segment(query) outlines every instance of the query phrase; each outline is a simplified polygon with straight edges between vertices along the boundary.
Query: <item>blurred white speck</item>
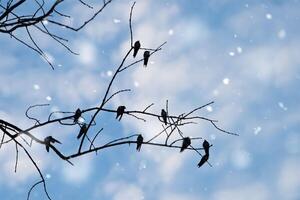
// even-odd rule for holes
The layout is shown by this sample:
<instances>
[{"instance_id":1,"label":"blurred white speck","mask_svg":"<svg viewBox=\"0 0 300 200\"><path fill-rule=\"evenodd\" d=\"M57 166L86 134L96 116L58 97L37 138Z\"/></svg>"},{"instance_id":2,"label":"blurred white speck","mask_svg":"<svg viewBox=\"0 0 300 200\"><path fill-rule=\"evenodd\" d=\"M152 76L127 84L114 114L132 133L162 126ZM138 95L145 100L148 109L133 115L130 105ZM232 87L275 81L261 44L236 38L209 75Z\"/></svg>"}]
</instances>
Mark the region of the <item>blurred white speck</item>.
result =
<instances>
[{"instance_id":1,"label":"blurred white speck","mask_svg":"<svg viewBox=\"0 0 300 200\"><path fill-rule=\"evenodd\" d=\"M39 90L40 88L41 87L37 84L34 84L33 88L36 90Z\"/></svg>"},{"instance_id":2,"label":"blurred white speck","mask_svg":"<svg viewBox=\"0 0 300 200\"><path fill-rule=\"evenodd\" d=\"M98 91L95 89L94 88L93 93L96 93Z\"/></svg>"},{"instance_id":3,"label":"blurred white speck","mask_svg":"<svg viewBox=\"0 0 300 200\"><path fill-rule=\"evenodd\" d=\"M53 99L49 96L47 96L46 99L47 101L51 101Z\"/></svg>"},{"instance_id":4,"label":"blurred white speck","mask_svg":"<svg viewBox=\"0 0 300 200\"><path fill-rule=\"evenodd\" d=\"M271 20L272 19L272 15L269 13L268 13L265 15L266 19Z\"/></svg>"},{"instance_id":5,"label":"blurred white speck","mask_svg":"<svg viewBox=\"0 0 300 200\"><path fill-rule=\"evenodd\" d=\"M237 34L234 34L234 38L237 38L238 37Z\"/></svg>"},{"instance_id":6,"label":"blurred white speck","mask_svg":"<svg viewBox=\"0 0 300 200\"><path fill-rule=\"evenodd\" d=\"M228 85L230 83L230 79L228 78L224 78L223 80L223 84L226 85Z\"/></svg>"},{"instance_id":7,"label":"blurred white speck","mask_svg":"<svg viewBox=\"0 0 300 200\"><path fill-rule=\"evenodd\" d=\"M283 39L286 37L286 31L283 29L281 29L277 34L278 38Z\"/></svg>"},{"instance_id":8,"label":"blurred white speck","mask_svg":"<svg viewBox=\"0 0 300 200\"><path fill-rule=\"evenodd\" d=\"M285 106L283 102L278 102L278 106L285 111L287 111L288 108Z\"/></svg>"},{"instance_id":9,"label":"blurred white speck","mask_svg":"<svg viewBox=\"0 0 300 200\"><path fill-rule=\"evenodd\" d=\"M213 110L212 106L206 106L206 110L209 112L212 112Z\"/></svg>"},{"instance_id":10,"label":"blurred white speck","mask_svg":"<svg viewBox=\"0 0 300 200\"><path fill-rule=\"evenodd\" d=\"M219 95L219 91L215 89L214 91L213 89L213 94L214 96L218 96Z\"/></svg>"},{"instance_id":11,"label":"blurred white speck","mask_svg":"<svg viewBox=\"0 0 300 200\"><path fill-rule=\"evenodd\" d=\"M174 33L173 29L169 29L168 33L169 35L173 35Z\"/></svg>"},{"instance_id":12,"label":"blurred white speck","mask_svg":"<svg viewBox=\"0 0 300 200\"><path fill-rule=\"evenodd\" d=\"M49 20L45 19L43 21L42 19L42 23L45 25L48 25L48 21Z\"/></svg>"},{"instance_id":13,"label":"blurred white speck","mask_svg":"<svg viewBox=\"0 0 300 200\"><path fill-rule=\"evenodd\" d=\"M258 133L260 133L262 129L260 126L258 126L254 128L254 133L253 131L254 135L258 135Z\"/></svg>"},{"instance_id":14,"label":"blurred white speck","mask_svg":"<svg viewBox=\"0 0 300 200\"><path fill-rule=\"evenodd\" d=\"M44 54L44 58L42 55L42 57L46 62L45 58L46 60L47 58L48 62L52 63L56 60L54 58L50 53L46 52Z\"/></svg>"},{"instance_id":15,"label":"blurred white speck","mask_svg":"<svg viewBox=\"0 0 300 200\"><path fill-rule=\"evenodd\" d=\"M234 56L236 54L233 52L229 52L230 57L231 56Z\"/></svg>"},{"instance_id":16,"label":"blurred white speck","mask_svg":"<svg viewBox=\"0 0 300 200\"><path fill-rule=\"evenodd\" d=\"M249 6L249 4L245 4L245 7L248 8Z\"/></svg>"},{"instance_id":17,"label":"blurred white speck","mask_svg":"<svg viewBox=\"0 0 300 200\"><path fill-rule=\"evenodd\" d=\"M243 50L242 49L242 48L238 46L236 49L239 54L241 54Z\"/></svg>"},{"instance_id":18,"label":"blurred white speck","mask_svg":"<svg viewBox=\"0 0 300 200\"><path fill-rule=\"evenodd\" d=\"M121 166L120 165L120 163L118 162L114 165L117 167Z\"/></svg>"},{"instance_id":19,"label":"blurred white speck","mask_svg":"<svg viewBox=\"0 0 300 200\"><path fill-rule=\"evenodd\" d=\"M151 66L152 65L156 63L154 61L150 61Z\"/></svg>"},{"instance_id":20,"label":"blurred white speck","mask_svg":"<svg viewBox=\"0 0 300 200\"><path fill-rule=\"evenodd\" d=\"M46 174L46 178L49 179L51 178L51 175L50 174Z\"/></svg>"},{"instance_id":21,"label":"blurred white speck","mask_svg":"<svg viewBox=\"0 0 300 200\"><path fill-rule=\"evenodd\" d=\"M82 117L81 116L78 120L78 122L83 123L85 122L84 118Z\"/></svg>"},{"instance_id":22,"label":"blurred white speck","mask_svg":"<svg viewBox=\"0 0 300 200\"><path fill-rule=\"evenodd\" d=\"M232 157L232 161L235 167L239 169L243 169L248 167L251 161L251 159L249 153L245 151L240 149L237 149L233 152Z\"/></svg>"},{"instance_id":23,"label":"blurred white speck","mask_svg":"<svg viewBox=\"0 0 300 200\"><path fill-rule=\"evenodd\" d=\"M109 70L108 70L106 74L108 75L106 76L110 76L109 77L113 75L113 72Z\"/></svg>"},{"instance_id":24,"label":"blurred white speck","mask_svg":"<svg viewBox=\"0 0 300 200\"><path fill-rule=\"evenodd\" d=\"M119 19L113 19L113 22L116 24L120 23L122 21Z\"/></svg>"},{"instance_id":25,"label":"blurred white speck","mask_svg":"<svg viewBox=\"0 0 300 200\"><path fill-rule=\"evenodd\" d=\"M142 170L147 168L147 166L146 161L141 161L139 165L139 170Z\"/></svg>"},{"instance_id":26,"label":"blurred white speck","mask_svg":"<svg viewBox=\"0 0 300 200\"><path fill-rule=\"evenodd\" d=\"M58 67L62 67L62 64L58 64Z\"/></svg>"},{"instance_id":27,"label":"blurred white speck","mask_svg":"<svg viewBox=\"0 0 300 200\"><path fill-rule=\"evenodd\" d=\"M139 87L139 82L138 81L134 81L134 85L135 87Z\"/></svg>"},{"instance_id":28,"label":"blurred white speck","mask_svg":"<svg viewBox=\"0 0 300 200\"><path fill-rule=\"evenodd\" d=\"M216 135L215 134L211 134L210 137L211 140L215 140L216 139Z\"/></svg>"},{"instance_id":29,"label":"blurred white speck","mask_svg":"<svg viewBox=\"0 0 300 200\"><path fill-rule=\"evenodd\" d=\"M291 154L296 154L300 153L300 147L299 149L300 143L300 138L298 134L296 133L294 134L288 135L288 136L285 142L285 147L287 152Z\"/></svg>"}]
</instances>

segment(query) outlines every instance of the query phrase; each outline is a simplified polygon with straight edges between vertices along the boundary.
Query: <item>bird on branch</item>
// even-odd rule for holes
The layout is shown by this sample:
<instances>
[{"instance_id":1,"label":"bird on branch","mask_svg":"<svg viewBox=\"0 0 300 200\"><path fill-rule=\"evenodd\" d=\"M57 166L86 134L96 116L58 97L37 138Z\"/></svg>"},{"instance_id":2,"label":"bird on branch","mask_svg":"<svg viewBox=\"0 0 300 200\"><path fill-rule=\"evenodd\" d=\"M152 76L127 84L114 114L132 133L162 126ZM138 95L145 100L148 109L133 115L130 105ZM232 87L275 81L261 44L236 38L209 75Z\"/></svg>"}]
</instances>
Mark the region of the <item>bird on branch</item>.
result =
<instances>
[{"instance_id":1,"label":"bird on branch","mask_svg":"<svg viewBox=\"0 0 300 200\"><path fill-rule=\"evenodd\" d=\"M135 58L141 46L140 42L138 41L137 40L134 44L134 48L133 57Z\"/></svg>"},{"instance_id":2,"label":"bird on branch","mask_svg":"<svg viewBox=\"0 0 300 200\"><path fill-rule=\"evenodd\" d=\"M163 108L161 111L161 116L163 120L163 121L165 124L166 126L167 124L167 113Z\"/></svg>"},{"instance_id":3,"label":"bird on branch","mask_svg":"<svg viewBox=\"0 0 300 200\"><path fill-rule=\"evenodd\" d=\"M126 107L124 106L119 106L117 109L117 114L116 119L120 118L119 119L119 121L120 121L125 111Z\"/></svg>"},{"instance_id":4,"label":"bird on branch","mask_svg":"<svg viewBox=\"0 0 300 200\"><path fill-rule=\"evenodd\" d=\"M74 119L74 123L77 123L80 117L81 117L82 111L78 108L75 112Z\"/></svg>"},{"instance_id":5,"label":"bird on branch","mask_svg":"<svg viewBox=\"0 0 300 200\"><path fill-rule=\"evenodd\" d=\"M180 152L182 152L186 149L188 148L191 143L191 139L188 137L184 137L186 138L183 138L182 146L181 147Z\"/></svg>"},{"instance_id":6,"label":"bird on branch","mask_svg":"<svg viewBox=\"0 0 300 200\"><path fill-rule=\"evenodd\" d=\"M144 61L144 67L147 67L148 61L150 56L150 52L149 51L145 51L143 55Z\"/></svg>"},{"instance_id":7,"label":"bird on branch","mask_svg":"<svg viewBox=\"0 0 300 200\"><path fill-rule=\"evenodd\" d=\"M78 135L77 134L77 139L79 139L83 136L82 135L86 134L87 129L87 125L84 123L81 128Z\"/></svg>"},{"instance_id":8,"label":"bird on branch","mask_svg":"<svg viewBox=\"0 0 300 200\"><path fill-rule=\"evenodd\" d=\"M143 138L141 134L139 134L137 138L137 145L136 150L139 151L140 151L143 141Z\"/></svg>"},{"instance_id":9,"label":"bird on branch","mask_svg":"<svg viewBox=\"0 0 300 200\"><path fill-rule=\"evenodd\" d=\"M52 143L55 144L53 143L57 143L61 144L62 143L51 136L48 136L44 138L45 148L46 146L46 151L49 152L50 144Z\"/></svg>"},{"instance_id":10,"label":"bird on branch","mask_svg":"<svg viewBox=\"0 0 300 200\"><path fill-rule=\"evenodd\" d=\"M205 152L205 154L209 154L209 151L210 145L208 141L204 140L203 144L203 148Z\"/></svg>"},{"instance_id":11,"label":"bird on branch","mask_svg":"<svg viewBox=\"0 0 300 200\"><path fill-rule=\"evenodd\" d=\"M199 169L204 163L208 161L209 155L210 154L205 154L201 159L199 163L198 164Z\"/></svg>"}]
</instances>

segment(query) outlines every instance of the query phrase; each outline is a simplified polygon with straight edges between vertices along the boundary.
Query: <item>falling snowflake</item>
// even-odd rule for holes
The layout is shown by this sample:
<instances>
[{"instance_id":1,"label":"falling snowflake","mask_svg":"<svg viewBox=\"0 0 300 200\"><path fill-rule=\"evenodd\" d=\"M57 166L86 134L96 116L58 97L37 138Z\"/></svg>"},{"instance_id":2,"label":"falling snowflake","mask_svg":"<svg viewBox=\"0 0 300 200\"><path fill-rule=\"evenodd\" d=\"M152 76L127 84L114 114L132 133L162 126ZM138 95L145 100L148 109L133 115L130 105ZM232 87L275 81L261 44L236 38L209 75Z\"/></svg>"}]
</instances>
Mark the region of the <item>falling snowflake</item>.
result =
<instances>
[{"instance_id":1,"label":"falling snowflake","mask_svg":"<svg viewBox=\"0 0 300 200\"><path fill-rule=\"evenodd\" d=\"M46 99L47 101L51 101L52 100L51 96L47 96Z\"/></svg>"},{"instance_id":2,"label":"falling snowflake","mask_svg":"<svg viewBox=\"0 0 300 200\"><path fill-rule=\"evenodd\" d=\"M41 22L45 25L48 25L48 21L49 20L45 19Z\"/></svg>"},{"instance_id":3,"label":"falling snowflake","mask_svg":"<svg viewBox=\"0 0 300 200\"><path fill-rule=\"evenodd\" d=\"M110 76L109 77L113 75L113 72L110 70L108 70L106 74L108 75L106 76Z\"/></svg>"},{"instance_id":4,"label":"falling snowflake","mask_svg":"<svg viewBox=\"0 0 300 200\"><path fill-rule=\"evenodd\" d=\"M119 19L113 19L113 22L116 24L120 23L122 21Z\"/></svg>"},{"instance_id":5,"label":"falling snowflake","mask_svg":"<svg viewBox=\"0 0 300 200\"><path fill-rule=\"evenodd\" d=\"M210 137L211 140L215 140L216 139L216 135L215 134L211 134Z\"/></svg>"},{"instance_id":6,"label":"falling snowflake","mask_svg":"<svg viewBox=\"0 0 300 200\"><path fill-rule=\"evenodd\" d=\"M261 131L263 129L259 126L258 126L254 128L254 135L258 135Z\"/></svg>"},{"instance_id":7,"label":"falling snowflake","mask_svg":"<svg viewBox=\"0 0 300 200\"><path fill-rule=\"evenodd\" d=\"M243 50L242 49L239 45L236 49L239 54L241 54Z\"/></svg>"},{"instance_id":8,"label":"falling snowflake","mask_svg":"<svg viewBox=\"0 0 300 200\"><path fill-rule=\"evenodd\" d=\"M277 34L278 38L283 39L286 37L286 31L283 29L281 29Z\"/></svg>"},{"instance_id":9,"label":"falling snowflake","mask_svg":"<svg viewBox=\"0 0 300 200\"><path fill-rule=\"evenodd\" d=\"M208 112L212 112L213 110L212 106L207 106L206 109Z\"/></svg>"},{"instance_id":10,"label":"falling snowflake","mask_svg":"<svg viewBox=\"0 0 300 200\"><path fill-rule=\"evenodd\" d=\"M33 88L36 90L39 90L40 88L41 87L37 84L34 84Z\"/></svg>"},{"instance_id":11,"label":"falling snowflake","mask_svg":"<svg viewBox=\"0 0 300 200\"><path fill-rule=\"evenodd\" d=\"M285 106L283 102L278 102L278 106L285 111L287 111L288 108Z\"/></svg>"},{"instance_id":12,"label":"falling snowflake","mask_svg":"<svg viewBox=\"0 0 300 200\"><path fill-rule=\"evenodd\" d=\"M226 85L228 85L230 83L230 79L228 78L224 78L223 80L223 84Z\"/></svg>"},{"instance_id":13,"label":"falling snowflake","mask_svg":"<svg viewBox=\"0 0 300 200\"><path fill-rule=\"evenodd\" d=\"M138 81L134 81L134 85L135 87L139 87L139 82Z\"/></svg>"},{"instance_id":14,"label":"falling snowflake","mask_svg":"<svg viewBox=\"0 0 300 200\"><path fill-rule=\"evenodd\" d=\"M230 57L231 56L234 56L236 54L233 52L229 52Z\"/></svg>"},{"instance_id":15,"label":"falling snowflake","mask_svg":"<svg viewBox=\"0 0 300 200\"><path fill-rule=\"evenodd\" d=\"M265 15L266 19L271 20L272 19L272 15L269 13L268 13Z\"/></svg>"},{"instance_id":16,"label":"falling snowflake","mask_svg":"<svg viewBox=\"0 0 300 200\"><path fill-rule=\"evenodd\" d=\"M46 174L46 178L49 179L51 178L51 175L50 174Z\"/></svg>"},{"instance_id":17,"label":"falling snowflake","mask_svg":"<svg viewBox=\"0 0 300 200\"><path fill-rule=\"evenodd\" d=\"M168 33L169 35L173 35L174 33L173 29L169 29Z\"/></svg>"},{"instance_id":18,"label":"falling snowflake","mask_svg":"<svg viewBox=\"0 0 300 200\"><path fill-rule=\"evenodd\" d=\"M146 161L141 161L139 165L139 170L142 170L147 168L147 164Z\"/></svg>"}]
</instances>

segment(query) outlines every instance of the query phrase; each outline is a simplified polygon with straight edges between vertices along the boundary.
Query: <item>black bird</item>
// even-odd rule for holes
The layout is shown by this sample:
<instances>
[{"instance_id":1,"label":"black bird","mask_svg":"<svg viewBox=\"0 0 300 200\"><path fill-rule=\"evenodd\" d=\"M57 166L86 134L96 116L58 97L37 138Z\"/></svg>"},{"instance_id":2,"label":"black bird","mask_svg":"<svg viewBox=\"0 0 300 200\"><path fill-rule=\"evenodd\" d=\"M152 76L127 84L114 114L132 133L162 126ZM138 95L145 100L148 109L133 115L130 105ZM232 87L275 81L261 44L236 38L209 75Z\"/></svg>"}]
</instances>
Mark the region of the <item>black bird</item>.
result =
<instances>
[{"instance_id":1,"label":"black bird","mask_svg":"<svg viewBox=\"0 0 300 200\"><path fill-rule=\"evenodd\" d=\"M210 145L208 141L204 140L203 144L203 148L205 152L205 154L209 154L209 151Z\"/></svg>"},{"instance_id":2,"label":"black bird","mask_svg":"<svg viewBox=\"0 0 300 200\"><path fill-rule=\"evenodd\" d=\"M147 67L148 61L150 56L150 52L149 51L145 51L143 55L144 59L144 67Z\"/></svg>"},{"instance_id":3,"label":"black bird","mask_svg":"<svg viewBox=\"0 0 300 200\"><path fill-rule=\"evenodd\" d=\"M134 48L133 57L135 58L141 46L140 42L138 41L137 40L134 44Z\"/></svg>"},{"instance_id":4,"label":"black bird","mask_svg":"<svg viewBox=\"0 0 300 200\"><path fill-rule=\"evenodd\" d=\"M74 119L74 123L77 123L79 119L80 118L82 113L80 109L78 108L75 112Z\"/></svg>"},{"instance_id":5,"label":"black bird","mask_svg":"<svg viewBox=\"0 0 300 200\"><path fill-rule=\"evenodd\" d=\"M116 119L120 118L119 119L119 121L120 121L123 115L126 108L125 106L119 106L117 109L117 114Z\"/></svg>"},{"instance_id":6,"label":"black bird","mask_svg":"<svg viewBox=\"0 0 300 200\"><path fill-rule=\"evenodd\" d=\"M51 143L57 143L61 144L62 143L51 136L48 136L44 138L45 148L46 146L46 151L49 152L50 144Z\"/></svg>"},{"instance_id":7,"label":"black bird","mask_svg":"<svg viewBox=\"0 0 300 200\"><path fill-rule=\"evenodd\" d=\"M166 126L167 124L167 113L163 108L161 111L161 117L162 117L165 124Z\"/></svg>"},{"instance_id":8,"label":"black bird","mask_svg":"<svg viewBox=\"0 0 300 200\"><path fill-rule=\"evenodd\" d=\"M136 150L139 151L140 151L143 141L143 138L141 134L139 134L137 138L137 145Z\"/></svg>"},{"instance_id":9,"label":"black bird","mask_svg":"<svg viewBox=\"0 0 300 200\"><path fill-rule=\"evenodd\" d=\"M84 123L81 128L78 135L77 134L77 139L80 139L82 135L86 134L87 129L87 125Z\"/></svg>"},{"instance_id":10,"label":"black bird","mask_svg":"<svg viewBox=\"0 0 300 200\"><path fill-rule=\"evenodd\" d=\"M208 161L209 155L210 154L205 154L201 159L199 163L198 164L199 169L204 163Z\"/></svg>"},{"instance_id":11,"label":"black bird","mask_svg":"<svg viewBox=\"0 0 300 200\"><path fill-rule=\"evenodd\" d=\"M180 150L180 152L182 152L187 148L188 148L191 143L191 139L188 137L184 137L186 138L183 138L182 146Z\"/></svg>"}]
</instances>

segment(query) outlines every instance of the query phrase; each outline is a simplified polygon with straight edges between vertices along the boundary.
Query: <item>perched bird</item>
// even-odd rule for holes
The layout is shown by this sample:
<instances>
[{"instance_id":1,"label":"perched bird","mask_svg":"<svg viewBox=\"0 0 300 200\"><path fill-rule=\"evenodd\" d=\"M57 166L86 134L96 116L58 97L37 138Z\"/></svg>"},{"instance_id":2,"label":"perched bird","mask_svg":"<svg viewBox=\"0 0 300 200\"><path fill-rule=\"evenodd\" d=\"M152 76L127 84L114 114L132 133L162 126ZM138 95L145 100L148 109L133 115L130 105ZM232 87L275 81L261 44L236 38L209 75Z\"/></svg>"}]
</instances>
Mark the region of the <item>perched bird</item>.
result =
<instances>
[{"instance_id":1,"label":"perched bird","mask_svg":"<svg viewBox=\"0 0 300 200\"><path fill-rule=\"evenodd\" d=\"M136 150L139 151L140 151L143 141L143 138L141 134L139 134L137 138L137 145Z\"/></svg>"},{"instance_id":2,"label":"perched bird","mask_svg":"<svg viewBox=\"0 0 300 200\"><path fill-rule=\"evenodd\" d=\"M201 159L199 163L198 164L199 169L204 163L208 161L209 155L210 154L205 154Z\"/></svg>"},{"instance_id":3,"label":"perched bird","mask_svg":"<svg viewBox=\"0 0 300 200\"><path fill-rule=\"evenodd\" d=\"M48 136L44 138L45 148L46 146L46 151L49 152L50 144L51 143L57 143L61 144L62 143L51 136Z\"/></svg>"},{"instance_id":4,"label":"perched bird","mask_svg":"<svg viewBox=\"0 0 300 200\"><path fill-rule=\"evenodd\" d=\"M188 137L184 137L186 138L183 138L182 146L181 147L180 152L182 152L187 148L188 148L191 143L191 139Z\"/></svg>"},{"instance_id":5,"label":"perched bird","mask_svg":"<svg viewBox=\"0 0 300 200\"><path fill-rule=\"evenodd\" d=\"M204 140L203 144L203 148L205 152L205 154L209 154L209 151L210 145L208 141Z\"/></svg>"},{"instance_id":6,"label":"perched bird","mask_svg":"<svg viewBox=\"0 0 300 200\"><path fill-rule=\"evenodd\" d=\"M141 46L140 42L138 41L137 40L134 44L134 48L133 57L135 58Z\"/></svg>"},{"instance_id":7,"label":"perched bird","mask_svg":"<svg viewBox=\"0 0 300 200\"><path fill-rule=\"evenodd\" d=\"M161 117L162 117L165 124L166 126L167 124L167 113L163 108L161 111Z\"/></svg>"},{"instance_id":8,"label":"perched bird","mask_svg":"<svg viewBox=\"0 0 300 200\"><path fill-rule=\"evenodd\" d=\"M82 113L80 109L78 108L75 112L74 119L74 123L77 123L79 119L80 118Z\"/></svg>"},{"instance_id":9,"label":"perched bird","mask_svg":"<svg viewBox=\"0 0 300 200\"><path fill-rule=\"evenodd\" d=\"M117 114L116 119L120 118L119 119L119 121L120 121L123 115L126 108L125 106L119 106L117 109Z\"/></svg>"},{"instance_id":10,"label":"perched bird","mask_svg":"<svg viewBox=\"0 0 300 200\"><path fill-rule=\"evenodd\" d=\"M145 51L143 55L144 59L144 67L147 67L148 61L150 56L150 52L149 51Z\"/></svg>"},{"instance_id":11,"label":"perched bird","mask_svg":"<svg viewBox=\"0 0 300 200\"><path fill-rule=\"evenodd\" d=\"M86 134L87 129L87 125L84 123L81 128L78 135L77 134L77 139L80 139L82 135Z\"/></svg>"}]
</instances>

